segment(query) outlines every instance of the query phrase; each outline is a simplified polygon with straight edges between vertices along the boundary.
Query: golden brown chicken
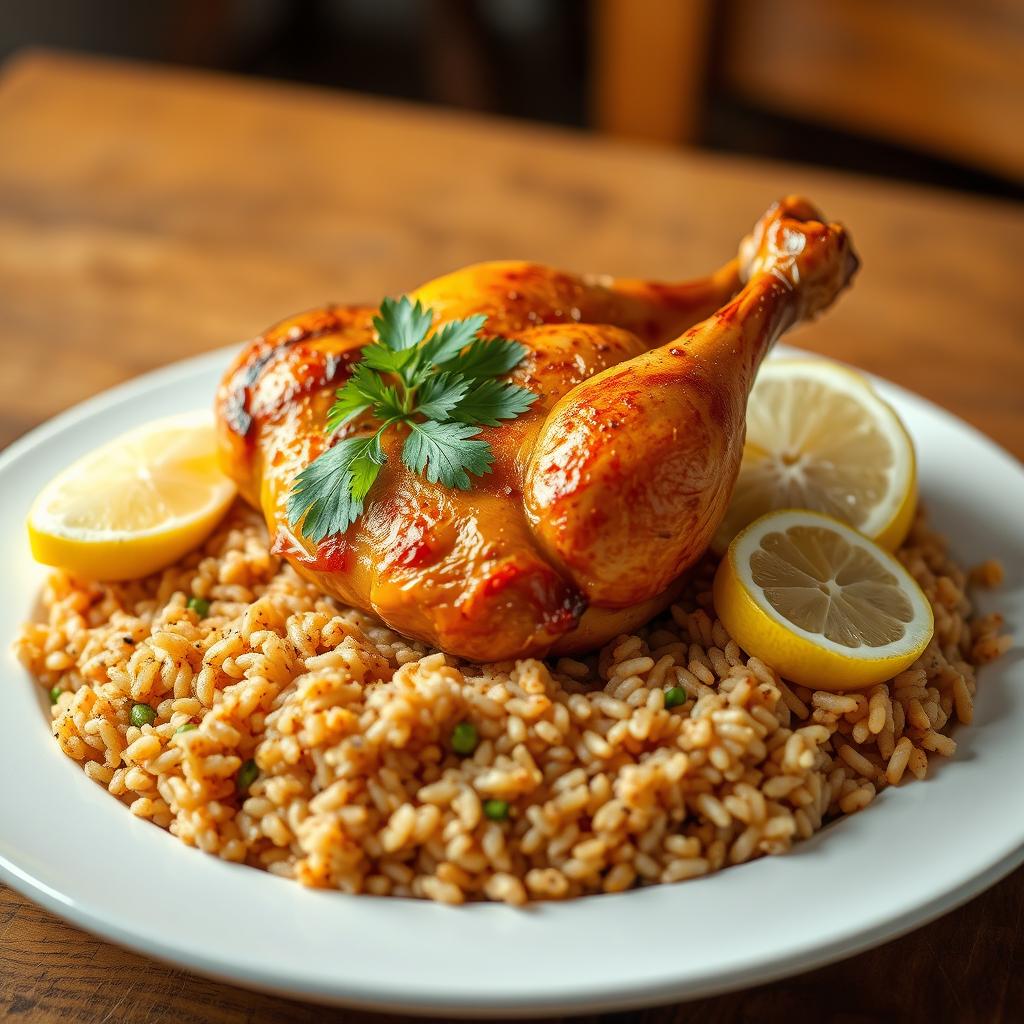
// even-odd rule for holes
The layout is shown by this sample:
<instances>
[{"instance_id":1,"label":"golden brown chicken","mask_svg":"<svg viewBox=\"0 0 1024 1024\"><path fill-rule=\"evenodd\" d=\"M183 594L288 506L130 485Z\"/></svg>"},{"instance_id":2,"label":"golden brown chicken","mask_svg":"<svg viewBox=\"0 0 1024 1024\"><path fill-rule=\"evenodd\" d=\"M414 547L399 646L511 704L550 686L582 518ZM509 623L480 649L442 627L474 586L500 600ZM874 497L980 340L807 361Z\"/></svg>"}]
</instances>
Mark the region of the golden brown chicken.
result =
<instances>
[{"instance_id":1,"label":"golden brown chicken","mask_svg":"<svg viewBox=\"0 0 1024 1024\"><path fill-rule=\"evenodd\" d=\"M685 570L703 553L725 511L741 460L747 398L760 362L781 332L830 305L858 266L844 228L827 222L805 199L788 198L770 209L740 246L740 257L706 278L680 285L581 277L529 263L503 262L473 266L430 282L410 295L434 311L434 324L483 312L488 332L516 339L529 351L510 378L539 395L527 414L482 432L494 451L493 471L464 492L429 483L401 464L401 436L385 435L386 462L368 497L364 515L344 532L313 545L287 523L286 503L297 474L333 442L325 433L326 410L374 332L371 306L329 306L288 319L248 345L225 376L216 399L223 463L246 499L263 510L277 550L327 593L350 605L373 611L393 628L458 655L484 661L591 649L644 622L670 601ZM339 433L371 430L359 419Z\"/></svg>"}]
</instances>

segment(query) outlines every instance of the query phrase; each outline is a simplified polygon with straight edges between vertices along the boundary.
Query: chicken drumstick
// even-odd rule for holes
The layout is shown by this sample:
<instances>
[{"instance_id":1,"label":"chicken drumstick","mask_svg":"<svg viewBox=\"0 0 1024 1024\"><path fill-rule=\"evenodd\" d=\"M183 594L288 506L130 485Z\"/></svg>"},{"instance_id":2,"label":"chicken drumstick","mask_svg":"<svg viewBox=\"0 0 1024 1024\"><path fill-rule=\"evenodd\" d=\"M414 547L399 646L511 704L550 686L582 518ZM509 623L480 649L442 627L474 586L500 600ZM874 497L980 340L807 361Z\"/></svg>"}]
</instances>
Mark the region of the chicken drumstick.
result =
<instances>
[{"instance_id":1,"label":"chicken drumstick","mask_svg":"<svg viewBox=\"0 0 1024 1024\"><path fill-rule=\"evenodd\" d=\"M482 432L494 451L493 471L464 492L429 483L401 463L398 437L384 435L385 464L367 499L365 514L344 533L314 545L289 525L285 505L296 476L331 443L324 427L328 406L373 333L371 307L324 307L285 321L248 345L223 380L216 400L223 464L246 498L264 512L276 547L302 574L342 602L374 612L395 629L466 658L487 661L590 649L642 623L672 599L682 573L701 555L725 512L741 459L747 398L761 360L781 332L828 307L858 266L844 228L825 222L810 203L792 196L771 208L741 245L740 257L706 278L682 284L582 278L533 264L507 262L477 265L435 280L410 295L434 311L435 323L484 312L487 332L517 339L529 352L510 378L539 395L527 414ZM340 430L343 436L369 432L371 426L357 419Z\"/></svg>"}]
</instances>

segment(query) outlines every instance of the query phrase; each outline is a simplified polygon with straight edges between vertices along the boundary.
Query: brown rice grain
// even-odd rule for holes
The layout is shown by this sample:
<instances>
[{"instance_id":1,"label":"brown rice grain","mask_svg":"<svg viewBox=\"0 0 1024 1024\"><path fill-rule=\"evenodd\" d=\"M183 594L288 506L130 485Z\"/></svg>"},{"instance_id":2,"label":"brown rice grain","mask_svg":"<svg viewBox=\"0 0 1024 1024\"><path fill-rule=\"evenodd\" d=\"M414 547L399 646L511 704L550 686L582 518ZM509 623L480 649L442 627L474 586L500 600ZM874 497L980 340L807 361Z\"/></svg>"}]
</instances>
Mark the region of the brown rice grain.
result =
<instances>
[{"instance_id":1,"label":"brown rice grain","mask_svg":"<svg viewBox=\"0 0 1024 1024\"><path fill-rule=\"evenodd\" d=\"M620 892L639 884L679 881L763 855L781 853L834 817L867 807L880 786L927 775L928 755L953 756L952 719L971 721L978 664L1003 653L1009 644L999 615L974 616L964 573L920 517L900 554L935 609L936 639L912 668L864 693L817 692L783 682L773 667L743 651L711 612L712 562L703 563L668 614L587 658L472 666L402 638L370 615L332 603L272 554L259 517L239 506L202 549L152 578L115 584L81 583L55 572L43 593L46 622L26 625L17 654L45 688L59 687L51 725L60 748L129 809L199 849L312 885L386 896L419 896L453 904L483 898L519 905L530 899L561 899L587 892ZM480 740L472 756L459 759L450 749L451 730L464 719L476 725ZM260 772L245 800L236 795L235 774L251 758ZM153 725L138 729L128 720L132 702L142 698L157 712ZM184 605L190 594L212 601L209 617L197 622ZM685 690L687 701L667 711L664 692L673 685ZM994 580L996 570L977 571L973 582ZM506 801L486 811L484 800Z\"/></svg>"}]
</instances>

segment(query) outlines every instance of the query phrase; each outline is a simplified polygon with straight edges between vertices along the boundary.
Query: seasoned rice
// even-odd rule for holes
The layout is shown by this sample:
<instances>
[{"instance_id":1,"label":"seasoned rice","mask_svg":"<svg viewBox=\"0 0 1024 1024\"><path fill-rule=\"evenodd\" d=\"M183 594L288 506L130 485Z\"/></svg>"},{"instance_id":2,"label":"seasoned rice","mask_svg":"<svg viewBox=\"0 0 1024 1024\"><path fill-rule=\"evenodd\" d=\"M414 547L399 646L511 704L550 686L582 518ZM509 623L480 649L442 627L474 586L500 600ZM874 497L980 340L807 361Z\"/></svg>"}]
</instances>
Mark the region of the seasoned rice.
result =
<instances>
[{"instance_id":1,"label":"seasoned rice","mask_svg":"<svg viewBox=\"0 0 1024 1024\"><path fill-rule=\"evenodd\" d=\"M969 575L947 555L945 542L920 515L898 556L922 587L935 611L936 636L917 663L894 679L861 693L839 694L786 684L769 665L745 655L714 616L710 594L713 563L701 565L689 590L669 613L634 635L622 636L591 658L471 665L405 639L370 616L332 603L270 552L263 523L241 504L201 551L145 581L91 584L53 573L43 597L48 621L25 626L16 650L43 688L58 690L51 728L62 750L133 811L203 851L314 885L356 893L424 897L451 904L480 898L514 904L693 878L767 854L782 853L838 816L862 810L884 787L927 775L930 757L950 757L957 747L949 728L972 719L977 666L1002 654L1010 644L999 615L975 616L966 590ZM452 752L451 730L462 721L474 724L480 742L470 757ZM994 586L1003 578L999 563L988 562L971 573L971 583ZM152 724L131 724L132 704L149 704L157 714ZM250 758L259 774L242 794L236 776ZM508 802L507 819L493 821L484 810L487 800ZM665 691L683 688L687 702L666 710ZM190 596L210 601L207 618L186 607Z\"/></svg>"}]
</instances>

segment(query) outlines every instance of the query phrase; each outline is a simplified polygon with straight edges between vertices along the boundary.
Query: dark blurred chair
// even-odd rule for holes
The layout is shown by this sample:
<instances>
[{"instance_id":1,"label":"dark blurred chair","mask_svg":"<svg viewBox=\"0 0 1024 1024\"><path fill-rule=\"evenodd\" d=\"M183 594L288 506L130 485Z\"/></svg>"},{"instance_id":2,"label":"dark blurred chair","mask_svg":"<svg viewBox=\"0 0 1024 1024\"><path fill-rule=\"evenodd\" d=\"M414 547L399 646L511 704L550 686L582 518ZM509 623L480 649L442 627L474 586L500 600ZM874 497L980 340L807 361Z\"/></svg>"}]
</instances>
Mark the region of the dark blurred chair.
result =
<instances>
[{"instance_id":1,"label":"dark blurred chair","mask_svg":"<svg viewBox=\"0 0 1024 1024\"><path fill-rule=\"evenodd\" d=\"M703 0L594 0L594 115L596 126L611 133L667 142L700 143L711 93L724 93L758 110L893 143L1011 180L1024 181L1024 3L1017 0Z\"/></svg>"}]
</instances>

